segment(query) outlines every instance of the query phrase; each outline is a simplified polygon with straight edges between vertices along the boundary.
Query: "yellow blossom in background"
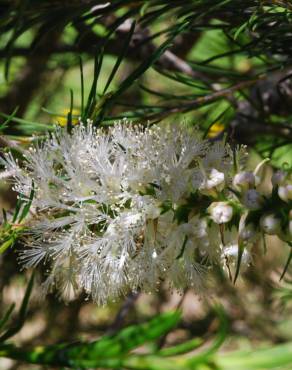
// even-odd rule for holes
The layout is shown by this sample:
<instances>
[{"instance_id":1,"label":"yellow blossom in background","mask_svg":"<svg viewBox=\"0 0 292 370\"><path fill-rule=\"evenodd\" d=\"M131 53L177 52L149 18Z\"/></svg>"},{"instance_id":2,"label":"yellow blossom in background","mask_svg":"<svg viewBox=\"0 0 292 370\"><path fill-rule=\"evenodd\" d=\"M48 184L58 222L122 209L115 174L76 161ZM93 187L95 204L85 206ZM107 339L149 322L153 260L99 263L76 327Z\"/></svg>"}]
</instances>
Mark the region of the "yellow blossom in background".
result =
<instances>
[{"instance_id":1,"label":"yellow blossom in background","mask_svg":"<svg viewBox=\"0 0 292 370\"><path fill-rule=\"evenodd\" d=\"M211 138L215 137L219 134L224 131L225 127L222 123L218 122L217 122L213 124L209 129L207 137Z\"/></svg>"},{"instance_id":2,"label":"yellow blossom in background","mask_svg":"<svg viewBox=\"0 0 292 370\"><path fill-rule=\"evenodd\" d=\"M55 115L55 119L54 123L63 127L66 126L67 122L67 117L69 111L71 111L67 109L63 109L61 114L56 116ZM73 109L72 112L72 124L75 125L79 122L80 110L76 109Z\"/></svg>"}]
</instances>

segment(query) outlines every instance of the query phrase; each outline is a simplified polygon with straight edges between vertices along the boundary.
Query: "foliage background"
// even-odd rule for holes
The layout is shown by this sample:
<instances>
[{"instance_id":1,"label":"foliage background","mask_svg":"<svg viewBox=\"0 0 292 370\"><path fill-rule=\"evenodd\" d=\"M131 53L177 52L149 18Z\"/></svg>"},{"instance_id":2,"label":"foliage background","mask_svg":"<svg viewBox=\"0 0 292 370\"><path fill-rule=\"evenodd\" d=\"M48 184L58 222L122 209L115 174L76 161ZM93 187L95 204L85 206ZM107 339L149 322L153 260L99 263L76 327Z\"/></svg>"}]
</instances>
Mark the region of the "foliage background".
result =
<instances>
[{"instance_id":1,"label":"foliage background","mask_svg":"<svg viewBox=\"0 0 292 370\"><path fill-rule=\"evenodd\" d=\"M0 5L0 146L27 145L32 135L54 129L53 123L64 125L75 123L79 117L92 119L96 125L111 125L115 120L126 117L141 123L173 122L185 120L198 127L209 140L217 140L226 135L232 145L247 144L251 153L250 166L269 155L273 167L292 167L292 128L291 123L292 79L291 70L292 48L292 6L290 1L226 0L156 0L142 1L114 0L109 2L85 0L58 1L16 0L1 0ZM218 301L223 305L229 328L222 352L255 348L289 342L291 338L290 276L289 271L283 284L278 281L289 248L273 237L268 240L268 254L261 259L255 250L254 263L235 286L219 271L215 281L209 281L210 289L205 297L199 297L189 290L182 296L163 290L152 296L130 296L123 302L116 302L107 307L98 308L82 297L66 306L53 295L40 302L37 281L31 297L25 324L13 339L15 344L30 346L95 339L106 333L118 333L122 327L143 322L158 314L180 306L183 318L171 334L158 340L158 346L181 343L190 338L199 337L208 342L218 331L218 318L213 304ZM19 308L30 273L20 272L17 262L16 246L1 256L0 295L0 309L1 317L13 301ZM1 207L13 210L17 196L1 182ZM0 368L8 369L44 368L40 365L23 365L17 361L0 359ZM284 358L285 350L277 356L271 352L264 356L272 366L271 358ZM265 187L269 186L270 171L267 167ZM234 366L230 357L222 366ZM249 368L267 368L267 364Z\"/></svg>"}]
</instances>

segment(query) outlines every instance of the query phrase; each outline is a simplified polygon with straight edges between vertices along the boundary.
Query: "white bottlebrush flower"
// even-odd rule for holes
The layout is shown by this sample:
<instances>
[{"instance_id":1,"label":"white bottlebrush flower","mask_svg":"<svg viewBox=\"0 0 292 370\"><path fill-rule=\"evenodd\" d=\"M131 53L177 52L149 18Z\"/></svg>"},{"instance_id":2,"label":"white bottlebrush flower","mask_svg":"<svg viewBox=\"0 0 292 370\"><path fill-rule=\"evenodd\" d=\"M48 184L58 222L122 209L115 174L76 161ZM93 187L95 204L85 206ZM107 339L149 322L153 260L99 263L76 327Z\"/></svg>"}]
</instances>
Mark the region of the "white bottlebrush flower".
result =
<instances>
[{"instance_id":1,"label":"white bottlebrush flower","mask_svg":"<svg viewBox=\"0 0 292 370\"><path fill-rule=\"evenodd\" d=\"M42 142L26 151L22 166L8 153L4 161L6 168L13 176L14 188L26 199L34 191L32 206L34 213L26 221L27 231L24 235L25 248L20 252L19 259L26 267L34 267L41 263L47 264L50 272L43 287L48 291L55 285L64 297L71 299L73 293L83 289L99 303L104 303L111 299L115 299L131 290L143 289L147 291L156 289L159 281L166 279L174 282L175 276L171 272L181 268L180 276L185 276L185 285L196 276L195 271L199 271L192 242L200 228L193 223L194 230L188 232L174 220L174 209L193 192L192 174L200 169L198 163L213 148L207 142L200 140L194 130L179 126L146 128L131 126L124 122L106 130L95 129L89 124L76 126L70 134L60 128ZM188 255L186 262L178 261L179 256L186 235L191 238L185 251ZM164 201L171 204L169 211L162 214Z\"/></svg>"},{"instance_id":2,"label":"white bottlebrush flower","mask_svg":"<svg viewBox=\"0 0 292 370\"><path fill-rule=\"evenodd\" d=\"M233 202L241 203L229 189L232 185L233 155L227 145L217 142L213 144L199 139L195 130L180 125L146 127L134 126L125 121L106 129L95 129L91 124L75 126L70 134L60 128L37 145L25 151L23 163L18 163L9 153L4 157L5 171L13 175L14 188L26 201L34 191L31 208L33 212L24 222L25 231L23 237L25 246L20 252L19 259L24 266L29 267L45 264L49 273L43 285L45 290L50 292L55 286L66 300L83 290L100 304L117 299L131 291L156 291L162 281L168 281L171 286L180 289L190 286L201 286L210 267L221 260L223 224L233 219ZM227 202L211 202L217 197L222 192ZM235 243L233 238L224 247ZM206 216L206 207L211 217ZM199 204L202 199L204 210Z\"/></svg>"}]
</instances>

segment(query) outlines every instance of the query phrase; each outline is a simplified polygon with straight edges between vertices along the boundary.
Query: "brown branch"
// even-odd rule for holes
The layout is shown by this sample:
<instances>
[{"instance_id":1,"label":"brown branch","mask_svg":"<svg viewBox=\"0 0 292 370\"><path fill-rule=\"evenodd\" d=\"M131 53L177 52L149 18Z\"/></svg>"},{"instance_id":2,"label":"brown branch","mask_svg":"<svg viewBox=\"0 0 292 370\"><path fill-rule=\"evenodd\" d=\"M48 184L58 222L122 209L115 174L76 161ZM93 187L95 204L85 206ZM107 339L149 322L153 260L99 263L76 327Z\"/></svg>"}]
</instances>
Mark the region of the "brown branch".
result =
<instances>
[{"instance_id":1,"label":"brown branch","mask_svg":"<svg viewBox=\"0 0 292 370\"><path fill-rule=\"evenodd\" d=\"M139 296L139 292L135 292L137 293L129 293L117 314L113 322L109 327L106 333L110 335L115 333L121 329L125 323L124 321L129 313L133 308L136 301Z\"/></svg>"},{"instance_id":2,"label":"brown branch","mask_svg":"<svg viewBox=\"0 0 292 370\"><path fill-rule=\"evenodd\" d=\"M162 112L156 113L150 116L147 116L147 121L159 120L163 118L172 114L185 113L190 111L203 105L206 105L214 102L219 99L232 97L234 93L240 90L254 85L261 79L265 78L265 76L261 76L256 79L249 80L241 82L228 88L223 89L202 97L196 99L184 104L180 104L179 106L165 107L165 110Z\"/></svg>"}]
</instances>

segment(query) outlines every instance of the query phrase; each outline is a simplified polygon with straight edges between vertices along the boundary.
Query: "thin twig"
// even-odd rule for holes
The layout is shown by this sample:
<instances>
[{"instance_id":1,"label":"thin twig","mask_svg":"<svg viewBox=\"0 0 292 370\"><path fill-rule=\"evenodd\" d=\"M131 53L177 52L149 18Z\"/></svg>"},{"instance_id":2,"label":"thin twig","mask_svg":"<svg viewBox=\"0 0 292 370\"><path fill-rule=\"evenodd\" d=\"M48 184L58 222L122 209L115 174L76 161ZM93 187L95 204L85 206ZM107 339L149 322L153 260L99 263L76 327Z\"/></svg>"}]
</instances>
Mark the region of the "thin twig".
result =
<instances>
[{"instance_id":1,"label":"thin twig","mask_svg":"<svg viewBox=\"0 0 292 370\"><path fill-rule=\"evenodd\" d=\"M125 319L129 313L133 308L134 305L136 301L139 296L140 292L131 292L126 298L116 316L113 322L109 327L107 333L108 334L110 335L115 333L121 329L124 324Z\"/></svg>"}]
</instances>

